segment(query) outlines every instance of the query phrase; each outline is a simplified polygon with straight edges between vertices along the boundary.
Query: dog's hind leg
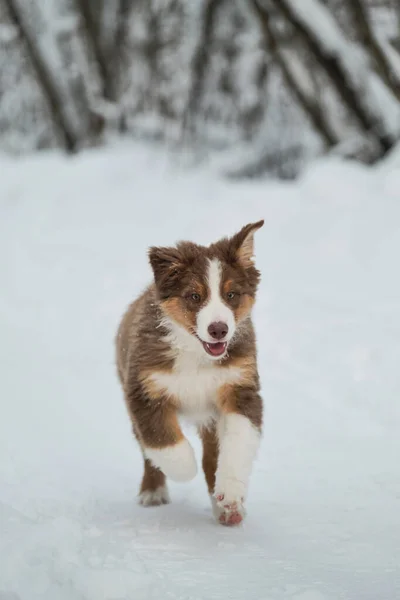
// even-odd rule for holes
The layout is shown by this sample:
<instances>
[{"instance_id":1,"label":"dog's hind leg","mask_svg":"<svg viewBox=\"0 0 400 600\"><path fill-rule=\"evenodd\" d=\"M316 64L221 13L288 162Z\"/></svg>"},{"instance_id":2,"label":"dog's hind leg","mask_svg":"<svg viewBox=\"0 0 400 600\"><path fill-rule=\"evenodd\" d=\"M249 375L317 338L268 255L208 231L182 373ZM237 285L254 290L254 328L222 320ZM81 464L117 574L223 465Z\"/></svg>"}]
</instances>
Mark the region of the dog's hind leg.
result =
<instances>
[{"instance_id":1,"label":"dog's hind leg","mask_svg":"<svg viewBox=\"0 0 400 600\"><path fill-rule=\"evenodd\" d=\"M166 478L163 472L151 464L151 463L148 459L144 459L144 472L139 495L139 503L145 507L152 506L158 506L164 504L168 504L170 501L168 490L166 483Z\"/></svg>"},{"instance_id":2,"label":"dog's hind leg","mask_svg":"<svg viewBox=\"0 0 400 600\"><path fill-rule=\"evenodd\" d=\"M166 482L166 477L164 473L156 467L145 457L141 442L134 423L132 425L133 432L139 444L143 455L144 465L144 471L138 497L138 503L145 507L154 506L159 506L163 504L168 504L170 500L169 494Z\"/></svg>"}]
</instances>

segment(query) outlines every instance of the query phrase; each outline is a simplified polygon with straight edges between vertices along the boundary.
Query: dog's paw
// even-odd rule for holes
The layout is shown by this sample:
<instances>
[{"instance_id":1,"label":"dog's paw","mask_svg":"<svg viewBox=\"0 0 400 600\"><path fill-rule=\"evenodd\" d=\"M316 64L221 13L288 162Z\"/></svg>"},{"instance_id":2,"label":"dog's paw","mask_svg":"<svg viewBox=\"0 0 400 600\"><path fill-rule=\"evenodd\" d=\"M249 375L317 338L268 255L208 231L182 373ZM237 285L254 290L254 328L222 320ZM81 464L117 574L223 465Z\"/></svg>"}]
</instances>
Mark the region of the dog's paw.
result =
<instances>
[{"instance_id":1,"label":"dog's paw","mask_svg":"<svg viewBox=\"0 0 400 600\"><path fill-rule=\"evenodd\" d=\"M227 526L236 526L241 524L245 517L244 498L240 497L233 498L231 497L227 497L223 494L220 493L213 497L212 498L213 512L215 517L220 524Z\"/></svg>"},{"instance_id":2,"label":"dog's paw","mask_svg":"<svg viewBox=\"0 0 400 600\"><path fill-rule=\"evenodd\" d=\"M184 482L189 481L195 477L197 473L197 466L194 451L188 440L185 439L174 445L156 449L150 448L145 448L145 454L156 467L158 468L170 479L177 482Z\"/></svg>"},{"instance_id":3,"label":"dog's paw","mask_svg":"<svg viewBox=\"0 0 400 600\"><path fill-rule=\"evenodd\" d=\"M138 503L145 507L151 507L158 506L170 503L170 497L166 486L161 486L154 490L145 490L140 493L138 497Z\"/></svg>"}]
</instances>

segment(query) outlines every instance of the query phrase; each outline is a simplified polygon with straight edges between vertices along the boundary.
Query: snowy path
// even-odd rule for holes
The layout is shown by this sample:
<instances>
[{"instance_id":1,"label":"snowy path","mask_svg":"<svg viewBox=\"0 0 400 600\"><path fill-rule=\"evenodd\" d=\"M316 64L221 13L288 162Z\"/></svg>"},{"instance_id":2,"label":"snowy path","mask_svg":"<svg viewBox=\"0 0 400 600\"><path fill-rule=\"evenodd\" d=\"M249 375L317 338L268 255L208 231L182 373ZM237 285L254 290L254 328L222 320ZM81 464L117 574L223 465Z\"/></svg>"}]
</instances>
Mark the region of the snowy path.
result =
<instances>
[{"instance_id":1,"label":"snowy path","mask_svg":"<svg viewBox=\"0 0 400 600\"><path fill-rule=\"evenodd\" d=\"M52 155L17 163L0 158L0 600L342 600L393 600L400 597L400 377L398 368L400 353L400 159L374 172L334 162L320 162L296 185L259 182L229 185L202 171L182 175L164 156L135 146L125 146L68 160ZM171 486L173 504L157 509L143 509L134 503L141 472L141 457L133 441L114 370L112 338L122 310L150 278L145 253L147 245L169 243L183 237L206 243L262 216L267 224L257 237L258 264L264 277L256 312L266 419L264 441L252 479L246 525L234 531L214 525L201 473L191 484Z\"/></svg>"}]
</instances>

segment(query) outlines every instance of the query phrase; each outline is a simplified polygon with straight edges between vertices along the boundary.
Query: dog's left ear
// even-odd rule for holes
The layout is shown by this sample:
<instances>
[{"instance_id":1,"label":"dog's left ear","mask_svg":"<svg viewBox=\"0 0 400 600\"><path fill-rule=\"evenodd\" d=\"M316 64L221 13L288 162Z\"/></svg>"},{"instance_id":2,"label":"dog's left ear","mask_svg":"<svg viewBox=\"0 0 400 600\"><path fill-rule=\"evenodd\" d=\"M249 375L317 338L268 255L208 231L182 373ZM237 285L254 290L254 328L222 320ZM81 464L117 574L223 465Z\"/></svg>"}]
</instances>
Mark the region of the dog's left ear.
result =
<instances>
[{"instance_id":1,"label":"dog's left ear","mask_svg":"<svg viewBox=\"0 0 400 600\"><path fill-rule=\"evenodd\" d=\"M148 252L149 259L154 275L155 282L158 288L162 288L167 282L171 283L178 277L182 264L182 258L178 249L174 247L151 247Z\"/></svg>"},{"instance_id":2,"label":"dog's left ear","mask_svg":"<svg viewBox=\"0 0 400 600\"><path fill-rule=\"evenodd\" d=\"M236 234L231 239L231 243L233 247L236 257L243 266L249 266L253 264L254 248L254 233L264 225L264 220L260 220L260 221L246 225Z\"/></svg>"}]
</instances>

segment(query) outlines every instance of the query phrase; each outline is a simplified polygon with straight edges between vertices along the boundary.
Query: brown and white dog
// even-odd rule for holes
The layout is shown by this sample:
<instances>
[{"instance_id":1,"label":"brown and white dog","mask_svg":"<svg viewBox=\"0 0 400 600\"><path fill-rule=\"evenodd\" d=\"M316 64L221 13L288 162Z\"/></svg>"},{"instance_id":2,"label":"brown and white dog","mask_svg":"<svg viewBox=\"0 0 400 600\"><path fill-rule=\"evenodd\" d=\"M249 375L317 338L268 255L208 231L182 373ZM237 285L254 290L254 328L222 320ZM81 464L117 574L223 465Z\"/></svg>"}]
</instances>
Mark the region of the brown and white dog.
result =
<instances>
[{"instance_id":1,"label":"brown and white dog","mask_svg":"<svg viewBox=\"0 0 400 600\"><path fill-rule=\"evenodd\" d=\"M121 322L116 339L118 371L134 432L140 444L144 458L144 473L139 498L144 507L169 503L166 478L176 481L189 481L196 475L197 467L192 447L182 432L179 419L186 416L196 423L203 443L203 467L216 518L224 525L237 525L242 521L251 468L259 445L262 422L262 402L259 392L255 337L251 315L260 275L253 262L254 234L265 223L261 221L246 226L234 236L205 247L188 242L181 242L175 247L153 247L148 251L155 281L128 309Z\"/></svg>"}]
</instances>

